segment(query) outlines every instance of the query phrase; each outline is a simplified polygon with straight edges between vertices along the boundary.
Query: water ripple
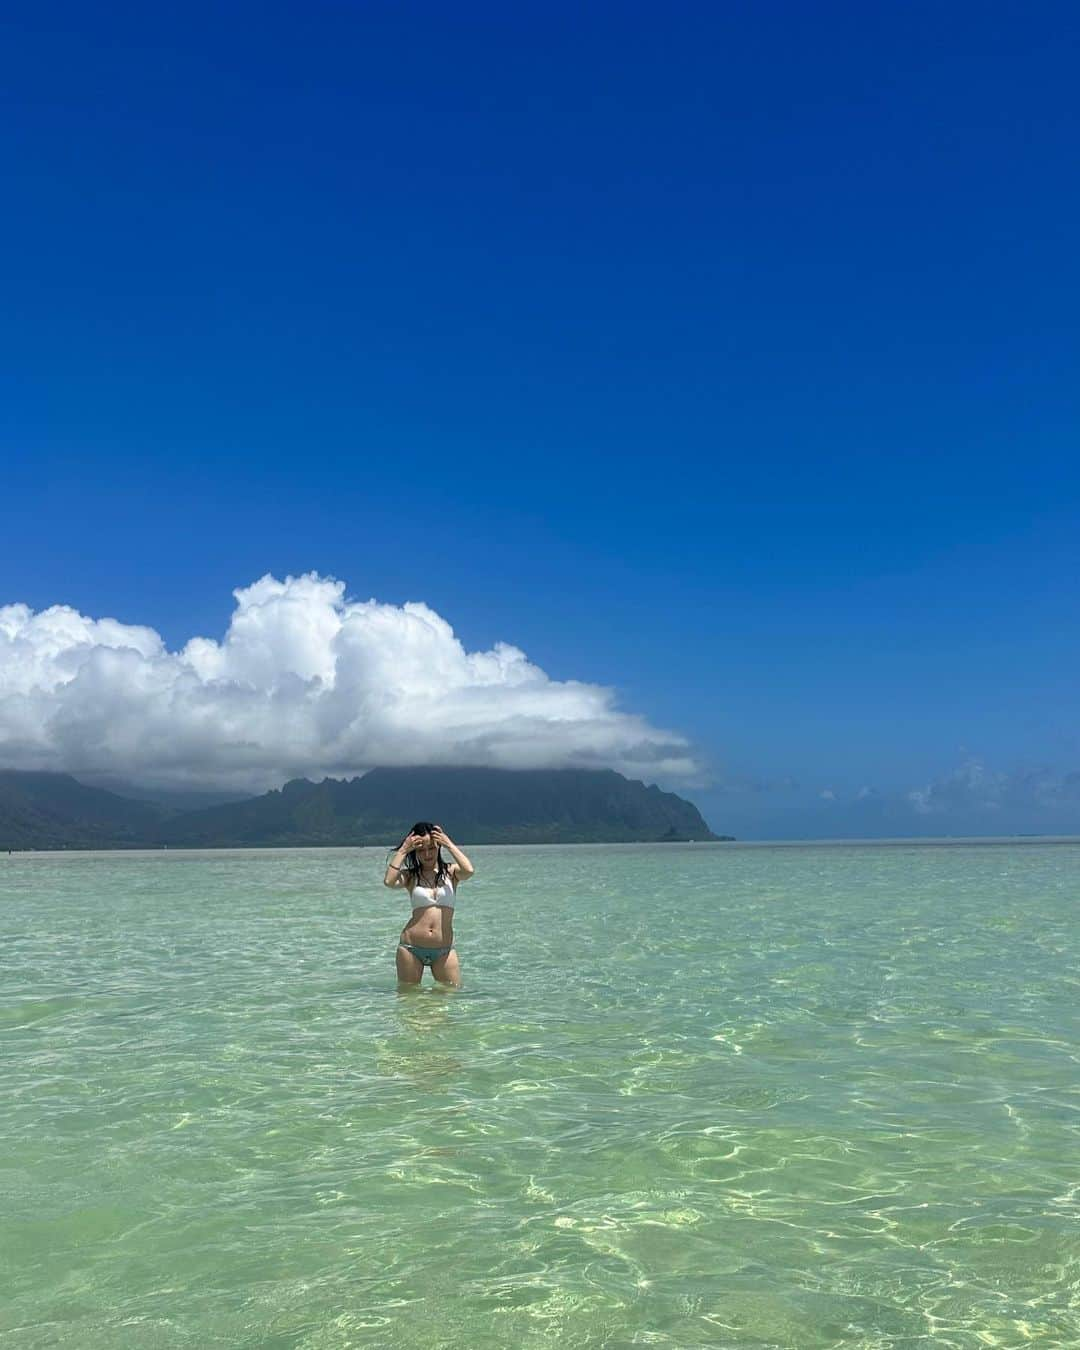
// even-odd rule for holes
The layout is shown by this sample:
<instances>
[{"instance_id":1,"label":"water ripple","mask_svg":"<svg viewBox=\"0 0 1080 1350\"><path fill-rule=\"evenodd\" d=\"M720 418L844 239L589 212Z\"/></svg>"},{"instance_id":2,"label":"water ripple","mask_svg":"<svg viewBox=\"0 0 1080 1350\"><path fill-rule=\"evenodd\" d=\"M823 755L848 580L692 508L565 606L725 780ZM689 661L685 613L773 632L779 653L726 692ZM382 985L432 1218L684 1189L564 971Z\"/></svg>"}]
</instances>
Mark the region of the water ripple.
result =
<instances>
[{"instance_id":1,"label":"water ripple","mask_svg":"<svg viewBox=\"0 0 1080 1350\"><path fill-rule=\"evenodd\" d=\"M1080 848L731 849L474 849L479 868L457 922L464 988L397 991L392 956L401 915L378 884L378 854L367 850L16 856L0 862L0 1041L7 1089L0 1100L0 1266L4 1347L250 1347L262 1350L453 1346L973 1347L1080 1345L1080 1113L1075 910ZM683 942L688 894L712 929L706 961ZM520 901L509 929L502 900L511 885Z\"/></svg>"}]
</instances>

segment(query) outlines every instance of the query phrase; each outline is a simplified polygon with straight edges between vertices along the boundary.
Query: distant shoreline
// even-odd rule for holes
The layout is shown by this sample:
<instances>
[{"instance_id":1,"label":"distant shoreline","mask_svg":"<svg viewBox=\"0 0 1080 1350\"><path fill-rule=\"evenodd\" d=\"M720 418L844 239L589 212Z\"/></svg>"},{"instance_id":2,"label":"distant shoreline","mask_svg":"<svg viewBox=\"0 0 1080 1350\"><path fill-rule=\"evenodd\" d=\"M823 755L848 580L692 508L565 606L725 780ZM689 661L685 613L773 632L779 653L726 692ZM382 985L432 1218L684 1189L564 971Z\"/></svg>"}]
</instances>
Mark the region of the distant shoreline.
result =
<instances>
[{"instance_id":1,"label":"distant shoreline","mask_svg":"<svg viewBox=\"0 0 1080 1350\"><path fill-rule=\"evenodd\" d=\"M591 849L631 848L694 849L722 847L727 850L782 848L873 848L978 846L985 847L1018 846L1079 845L1080 835L1022 835L1014 836L904 836L863 839L798 839L776 840L730 839L695 841L623 841L568 843L488 843L471 846L483 849L516 849L553 848ZM0 857L52 857L111 854L133 856L189 855L215 853L348 852L378 852L394 846L390 844L222 845L78 849L74 848L3 850Z\"/></svg>"}]
</instances>

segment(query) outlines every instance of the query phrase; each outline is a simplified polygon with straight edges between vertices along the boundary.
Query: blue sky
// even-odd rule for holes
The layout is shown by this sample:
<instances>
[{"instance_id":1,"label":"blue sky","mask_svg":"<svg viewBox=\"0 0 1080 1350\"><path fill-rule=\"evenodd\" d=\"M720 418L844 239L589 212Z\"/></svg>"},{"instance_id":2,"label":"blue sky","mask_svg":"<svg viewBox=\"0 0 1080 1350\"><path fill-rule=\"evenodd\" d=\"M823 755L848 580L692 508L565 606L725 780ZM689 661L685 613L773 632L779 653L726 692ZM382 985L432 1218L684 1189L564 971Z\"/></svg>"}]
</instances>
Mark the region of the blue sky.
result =
<instances>
[{"instance_id":1,"label":"blue sky","mask_svg":"<svg viewBox=\"0 0 1080 1350\"><path fill-rule=\"evenodd\" d=\"M221 641L243 589L265 574L340 578L352 598L428 605L472 652L511 643L552 679L613 688L618 708L687 739L702 771L687 789L714 827L744 836L1080 829L1076 606L1078 349L1077 11L1067 5L767 5L247 5L9 7L3 57L6 111L0 426L7 506L0 542L0 601L153 627L174 652L197 634Z\"/></svg>"}]
</instances>

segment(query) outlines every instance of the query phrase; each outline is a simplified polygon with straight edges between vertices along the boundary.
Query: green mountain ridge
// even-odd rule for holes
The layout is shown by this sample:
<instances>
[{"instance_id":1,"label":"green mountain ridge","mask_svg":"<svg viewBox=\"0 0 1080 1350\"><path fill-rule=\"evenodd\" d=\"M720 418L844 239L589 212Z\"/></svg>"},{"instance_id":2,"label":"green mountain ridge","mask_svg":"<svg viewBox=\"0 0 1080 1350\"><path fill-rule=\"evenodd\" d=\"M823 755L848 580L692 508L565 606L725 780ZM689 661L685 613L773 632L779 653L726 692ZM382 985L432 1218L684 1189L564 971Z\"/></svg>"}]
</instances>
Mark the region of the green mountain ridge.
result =
<instances>
[{"instance_id":1,"label":"green mountain ridge","mask_svg":"<svg viewBox=\"0 0 1080 1350\"><path fill-rule=\"evenodd\" d=\"M377 768L360 778L313 783L305 779L291 780L281 789L243 803L184 814L163 825L163 842L192 845L208 839L233 845L316 843L329 844L395 844L417 818L444 824L453 836L479 843L556 843L716 839L694 806L678 796L626 778L612 770L512 770L442 766L409 768Z\"/></svg>"},{"instance_id":2,"label":"green mountain ridge","mask_svg":"<svg viewBox=\"0 0 1080 1350\"><path fill-rule=\"evenodd\" d=\"M397 843L415 820L427 818L443 825L456 840L472 843L547 843L709 841L717 839L691 802L607 769L514 770L438 766L411 768L377 768L353 780L294 780L261 796L187 811L86 786L69 775L0 770L0 849L184 847L350 846Z\"/></svg>"},{"instance_id":3,"label":"green mountain ridge","mask_svg":"<svg viewBox=\"0 0 1080 1350\"><path fill-rule=\"evenodd\" d=\"M158 804L129 799L104 789L86 786L70 775L41 771L0 770L0 849L114 848L141 847L169 812Z\"/></svg>"}]
</instances>

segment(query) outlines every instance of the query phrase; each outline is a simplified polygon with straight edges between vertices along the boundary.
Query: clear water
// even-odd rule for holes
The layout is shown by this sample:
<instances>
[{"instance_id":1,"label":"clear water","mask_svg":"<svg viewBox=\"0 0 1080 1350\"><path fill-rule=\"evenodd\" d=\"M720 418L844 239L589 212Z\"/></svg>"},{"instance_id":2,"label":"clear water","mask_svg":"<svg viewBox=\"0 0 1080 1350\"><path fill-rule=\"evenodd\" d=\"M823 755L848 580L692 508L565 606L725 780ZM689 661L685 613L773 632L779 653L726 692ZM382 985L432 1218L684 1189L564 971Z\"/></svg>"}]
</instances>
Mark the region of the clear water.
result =
<instances>
[{"instance_id":1,"label":"clear water","mask_svg":"<svg viewBox=\"0 0 1080 1350\"><path fill-rule=\"evenodd\" d=\"M164 1347L599 1346L848 1347L1080 1346L1080 981L1076 913L1080 845L480 848L455 926L465 985L398 993L392 964L403 900L379 886L383 853L369 850L47 855L1 857L0 1339L6 1349ZM688 944L690 916L708 941Z\"/></svg>"}]
</instances>

